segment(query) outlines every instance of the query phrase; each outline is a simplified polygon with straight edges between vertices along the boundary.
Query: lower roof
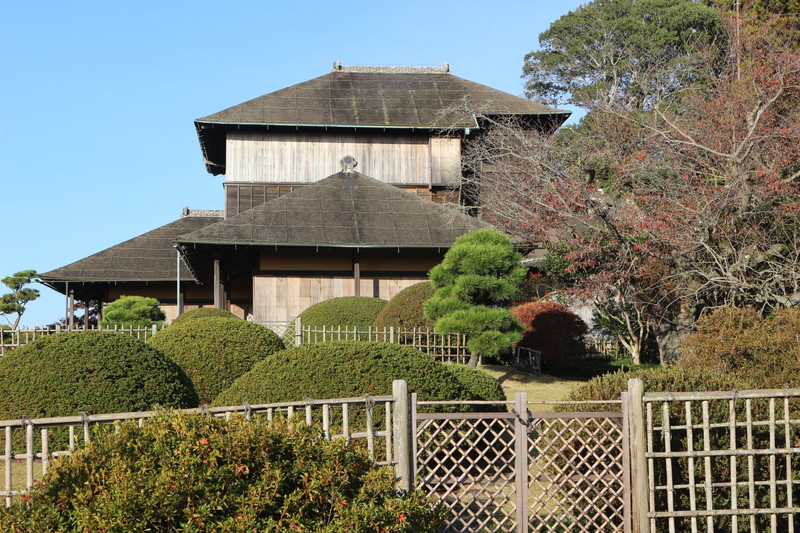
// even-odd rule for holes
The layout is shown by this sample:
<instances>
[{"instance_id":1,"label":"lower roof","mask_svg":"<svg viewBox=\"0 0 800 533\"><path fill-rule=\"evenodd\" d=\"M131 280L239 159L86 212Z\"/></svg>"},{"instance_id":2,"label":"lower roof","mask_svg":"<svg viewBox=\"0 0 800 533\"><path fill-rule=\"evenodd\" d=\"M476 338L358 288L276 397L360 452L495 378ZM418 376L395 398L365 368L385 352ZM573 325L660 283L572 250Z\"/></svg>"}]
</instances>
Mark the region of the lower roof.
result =
<instances>
[{"instance_id":1,"label":"lower roof","mask_svg":"<svg viewBox=\"0 0 800 533\"><path fill-rule=\"evenodd\" d=\"M222 212L202 213L206 216L195 216L190 213L175 221L62 267L40 274L40 278L46 285L67 281L90 282L170 281L175 281L177 274L177 262L174 241L179 235L199 229L222 220ZM192 281L193 277L187 268L182 264L181 273L181 280Z\"/></svg>"}]
</instances>

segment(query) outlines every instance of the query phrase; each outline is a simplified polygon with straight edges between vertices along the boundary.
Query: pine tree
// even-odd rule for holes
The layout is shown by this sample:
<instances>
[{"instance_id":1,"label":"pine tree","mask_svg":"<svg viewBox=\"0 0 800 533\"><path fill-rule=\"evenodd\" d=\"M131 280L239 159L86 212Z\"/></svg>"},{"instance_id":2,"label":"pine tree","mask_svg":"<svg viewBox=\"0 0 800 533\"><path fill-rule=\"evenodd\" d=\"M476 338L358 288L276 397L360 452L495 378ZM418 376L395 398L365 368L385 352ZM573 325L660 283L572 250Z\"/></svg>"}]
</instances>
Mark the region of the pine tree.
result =
<instances>
[{"instance_id":1,"label":"pine tree","mask_svg":"<svg viewBox=\"0 0 800 533\"><path fill-rule=\"evenodd\" d=\"M513 344L521 339L522 326L511 314L508 308L511 304L527 274L527 269L519 265L522 258L505 235L495 230L484 229L460 236L445 256L442 262L431 270L429 276L436 292L424 307L425 316L435 321L435 331L440 334L463 333L468 334L468 347L471 353L469 366L476 366L480 356L497 356L507 353Z\"/></svg>"}]
</instances>

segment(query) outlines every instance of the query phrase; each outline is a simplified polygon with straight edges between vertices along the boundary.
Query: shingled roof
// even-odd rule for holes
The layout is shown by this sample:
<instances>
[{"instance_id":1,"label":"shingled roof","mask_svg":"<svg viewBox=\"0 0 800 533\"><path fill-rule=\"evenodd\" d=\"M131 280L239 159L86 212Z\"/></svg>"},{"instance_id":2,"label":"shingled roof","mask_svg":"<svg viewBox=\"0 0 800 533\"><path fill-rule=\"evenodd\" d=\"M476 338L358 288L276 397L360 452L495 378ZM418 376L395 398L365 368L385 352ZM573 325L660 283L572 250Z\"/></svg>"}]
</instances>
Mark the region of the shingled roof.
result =
<instances>
[{"instance_id":1,"label":"shingled roof","mask_svg":"<svg viewBox=\"0 0 800 533\"><path fill-rule=\"evenodd\" d=\"M569 112L556 109L452 75L447 67L346 67L337 64L331 73L248 101L195 121L209 173L224 173L225 157L225 130L234 127L324 127L422 129L449 128L475 128L479 126L471 110L477 110L486 115L513 115L543 117L559 126L569 116ZM442 123L442 111L464 108L464 112L448 113L447 124Z\"/></svg>"},{"instance_id":2,"label":"shingled roof","mask_svg":"<svg viewBox=\"0 0 800 533\"><path fill-rule=\"evenodd\" d=\"M442 204L438 204L393 186L356 172L341 172L252 208L237 215L177 238L176 242L183 244L285 246L418 248L449 248L457 237L472 230L492 226Z\"/></svg>"},{"instance_id":3,"label":"shingled roof","mask_svg":"<svg viewBox=\"0 0 800 533\"><path fill-rule=\"evenodd\" d=\"M174 240L179 235L197 230L222 220L222 213L218 211L202 213L204 217L190 214L170 223L63 267L40 274L41 281L59 291L64 282L84 282L175 281L177 269ZM185 267L181 272L181 280L192 281L193 277Z\"/></svg>"}]
</instances>

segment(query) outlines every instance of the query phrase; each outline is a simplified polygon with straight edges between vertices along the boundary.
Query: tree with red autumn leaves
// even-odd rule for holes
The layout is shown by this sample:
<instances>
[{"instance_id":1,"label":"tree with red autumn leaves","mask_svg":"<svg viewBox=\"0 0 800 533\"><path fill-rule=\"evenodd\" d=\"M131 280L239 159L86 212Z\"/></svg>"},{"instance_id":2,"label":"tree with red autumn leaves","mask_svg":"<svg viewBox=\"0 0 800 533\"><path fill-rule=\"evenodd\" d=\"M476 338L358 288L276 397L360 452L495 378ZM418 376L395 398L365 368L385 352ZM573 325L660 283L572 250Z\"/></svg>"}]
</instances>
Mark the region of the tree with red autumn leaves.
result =
<instances>
[{"instance_id":1,"label":"tree with red autumn leaves","mask_svg":"<svg viewBox=\"0 0 800 533\"><path fill-rule=\"evenodd\" d=\"M486 134L470 145L470 166L482 190L480 200L487 219L522 241L545 246L550 254L541 268L580 296L593 298L601 310L611 304L636 310L641 325L656 336L663 361L673 360L680 336L705 309L731 305L769 310L800 304L800 54L793 38L770 22L738 28L729 21L729 43L692 48L683 64L695 70L691 76L682 75L682 86L665 91L639 84L644 95L635 108L607 98L590 99L590 111L578 127L565 129L554 137L536 135L510 120L482 116ZM664 79L652 74L637 79ZM669 68L682 63L673 57Z\"/></svg>"}]
</instances>

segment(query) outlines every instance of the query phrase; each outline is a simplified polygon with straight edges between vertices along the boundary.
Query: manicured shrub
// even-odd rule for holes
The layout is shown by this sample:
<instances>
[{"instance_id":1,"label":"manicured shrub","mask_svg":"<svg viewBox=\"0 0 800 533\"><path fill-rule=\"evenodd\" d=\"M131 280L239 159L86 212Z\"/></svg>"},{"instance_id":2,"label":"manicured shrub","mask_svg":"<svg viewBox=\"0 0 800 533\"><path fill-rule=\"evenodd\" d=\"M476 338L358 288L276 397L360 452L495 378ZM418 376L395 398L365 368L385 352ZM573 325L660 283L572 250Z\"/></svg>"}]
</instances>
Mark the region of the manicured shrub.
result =
<instances>
[{"instance_id":1,"label":"manicured shrub","mask_svg":"<svg viewBox=\"0 0 800 533\"><path fill-rule=\"evenodd\" d=\"M424 315L434 321L436 332L440 334L464 333L468 335L467 345L471 353L469 365L476 366L480 356L501 357L510 356L513 345L520 341L522 326L510 313L507 308L518 294L527 274L527 269L519 264L523 258L514 248L507 236L494 229L480 229L458 237L441 262L430 271L429 276L436 293L424 305Z\"/></svg>"},{"instance_id":2,"label":"manicured shrub","mask_svg":"<svg viewBox=\"0 0 800 533\"><path fill-rule=\"evenodd\" d=\"M352 296L354 297L337 297L315 304L308 308L299 315L303 326L320 327L335 327L339 326L351 328L356 327L365 330L373 325L376 318L387 302L378 298Z\"/></svg>"},{"instance_id":3,"label":"manicured shrub","mask_svg":"<svg viewBox=\"0 0 800 533\"><path fill-rule=\"evenodd\" d=\"M35 340L0 357L0 420L24 417L50 417L75 415L82 411L92 414L148 410L157 405L179 408L197 406L197 396L186 374L174 363L142 341L124 334L108 332L74 332L55 334Z\"/></svg>"},{"instance_id":4,"label":"manicured shrub","mask_svg":"<svg viewBox=\"0 0 800 533\"><path fill-rule=\"evenodd\" d=\"M544 369L549 370L573 366L579 364L583 348L580 337L588 332L588 328L585 322L577 315L561 304L548 301L535 301L520 305L512 309L512 315L524 325L523 340L517 345L539 351L542 355L542 365Z\"/></svg>"},{"instance_id":5,"label":"manicured shrub","mask_svg":"<svg viewBox=\"0 0 800 533\"><path fill-rule=\"evenodd\" d=\"M184 321L170 326L159 332L148 341L149 345L159 350L183 369L192 381L201 403L208 403L219 393L227 388L239 377L251 369L253 365L285 347L283 341L268 328L242 320L216 317L209 317Z\"/></svg>"},{"instance_id":6,"label":"manicured shrub","mask_svg":"<svg viewBox=\"0 0 800 533\"><path fill-rule=\"evenodd\" d=\"M155 324L160 324L165 320L166 316L164 312L159 308L159 302L155 298L151 298L138 296L123 296L104 308L101 323L101 327L112 327L116 325L123 326L135 326L146 327Z\"/></svg>"},{"instance_id":7,"label":"manicured shrub","mask_svg":"<svg viewBox=\"0 0 800 533\"><path fill-rule=\"evenodd\" d=\"M447 512L440 506L433 506L420 489L404 496L395 491L393 474L389 467L377 467L360 448L341 440L327 441L306 425L233 418L229 420L193 415L166 415L149 420L142 428L131 422L120 425L118 435L110 430L52 470L32 492L26 505L17 505L8 510L0 509L0 530L48 532L73 531L121 531L137 533L148 531L213 531L237 533L257 531L297 531L333 533L352 529L365 532L411 532L434 533L440 531Z\"/></svg>"},{"instance_id":8,"label":"manicured shrub","mask_svg":"<svg viewBox=\"0 0 800 533\"><path fill-rule=\"evenodd\" d=\"M172 323L173 324L180 323L189 320L212 317L223 318L227 318L241 320L241 319L231 312L226 310L211 308L198 308L193 310L183 313L176 318Z\"/></svg>"},{"instance_id":9,"label":"manicured shrub","mask_svg":"<svg viewBox=\"0 0 800 533\"><path fill-rule=\"evenodd\" d=\"M391 394L393 379L407 379L411 391L418 393L420 400L464 400L473 398L453 374L447 371L442 364L414 349L400 345L377 342L337 341L317 344L308 344L278 352L254 366L252 370L235 381L232 386L214 399L214 405L239 405L245 402L252 404L299 400L305 397L317 399Z\"/></svg>"},{"instance_id":10,"label":"manicured shrub","mask_svg":"<svg viewBox=\"0 0 800 533\"><path fill-rule=\"evenodd\" d=\"M702 369L708 368L737 374L751 388L780 388L786 386L800 386L800 308L783 309L763 319L755 309L722 308L698 320L697 331L686 337L681 346L682 356L678 363L681 367Z\"/></svg>"},{"instance_id":11,"label":"manicured shrub","mask_svg":"<svg viewBox=\"0 0 800 533\"><path fill-rule=\"evenodd\" d=\"M410 286L397 293L383 308L375 319L374 326L378 328L388 328L393 327L398 330L428 329L433 330L434 322L423 315L423 304L432 297L435 291L430 281L424 281Z\"/></svg>"},{"instance_id":12,"label":"manicured shrub","mask_svg":"<svg viewBox=\"0 0 800 533\"><path fill-rule=\"evenodd\" d=\"M461 384L477 399L489 401L506 401L506 396L502 386L495 378L478 368L460 364L445 364L444 368L456 377ZM506 410L502 406L499 410Z\"/></svg>"}]
</instances>

